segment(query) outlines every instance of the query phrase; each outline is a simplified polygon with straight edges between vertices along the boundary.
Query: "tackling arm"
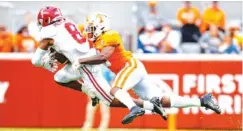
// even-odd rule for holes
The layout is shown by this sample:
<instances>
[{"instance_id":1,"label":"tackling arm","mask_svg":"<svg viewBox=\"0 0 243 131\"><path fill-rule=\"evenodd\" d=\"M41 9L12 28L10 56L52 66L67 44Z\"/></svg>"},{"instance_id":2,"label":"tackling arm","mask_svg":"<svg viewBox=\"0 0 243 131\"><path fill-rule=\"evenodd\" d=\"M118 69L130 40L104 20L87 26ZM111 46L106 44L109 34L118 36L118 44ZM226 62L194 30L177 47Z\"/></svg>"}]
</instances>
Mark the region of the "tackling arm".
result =
<instances>
[{"instance_id":1,"label":"tackling arm","mask_svg":"<svg viewBox=\"0 0 243 131\"><path fill-rule=\"evenodd\" d=\"M94 65L98 64L105 63L107 60L113 53L115 49L115 46L107 46L105 47L104 47L100 54L86 58L79 59L79 63L82 64L87 64Z\"/></svg>"}]
</instances>

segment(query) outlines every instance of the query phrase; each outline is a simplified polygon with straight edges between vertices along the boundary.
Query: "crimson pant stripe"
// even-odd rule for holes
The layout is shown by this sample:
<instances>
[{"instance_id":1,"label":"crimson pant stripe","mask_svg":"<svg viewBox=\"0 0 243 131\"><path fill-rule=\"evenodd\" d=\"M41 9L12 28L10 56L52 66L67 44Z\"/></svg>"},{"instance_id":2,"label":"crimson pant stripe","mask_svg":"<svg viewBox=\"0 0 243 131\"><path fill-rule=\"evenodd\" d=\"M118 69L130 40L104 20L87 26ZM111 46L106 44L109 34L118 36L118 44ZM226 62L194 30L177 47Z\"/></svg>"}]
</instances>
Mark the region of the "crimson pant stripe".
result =
<instances>
[{"instance_id":1,"label":"crimson pant stripe","mask_svg":"<svg viewBox=\"0 0 243 131\"><path fill-rule=\"evenodd\" d=\"M112 97L111 99L110 96L106 94L107 93L103 90L95 79L91 72L88 70L86 66L83 67L89 72L89 73L93 79L94 81L98 86L101 90L106 96L107 97L112 101Z\"/></svg>"},{"instance_id":2,"label":"crimson pant stripe","mask_svg":"<svg viewBox=\"0 0 243 131\"><path fill-rule=\"evenodd\" d=\"M99 85L98 83L97 85L97 83L90 72L89 72L87 68L82 67L82 68L89 78L94 86L97 90L107 101L112 102L112 99L108 97L110 96L107 96L107 95L102 89Z\"/></svg>"},{"instance_id":3,"label":"crimson pant stripe","mask_svg":"<svg viewBox=\"0 0 243 131\"><path fill-rule=\"evenodd\" d=\"M84 66L85 71L86 70L93 80L93 81L104 95L111 101L112 101L112 98L109 97L109 94L108 96L104 90L103 90L95 79L91 72L88 70L86 66Z\"/></svg>"},{"instance_id":4,"label":"crimson pant stripe","mask_svg":"<svg viewBox=\"0 0 243 131\"><path fill-rule=\"evenodd\" d=\"M106 94L106 92L102 89L104 88L101 88L97 81L95 79L91 72L88 70L86 66L83 67L88 71L88 72L93 79L96 84L100 89L106 96L107 97L112 101L112 97L111 99L110 96Z\"/></svg>"}]
</instances>

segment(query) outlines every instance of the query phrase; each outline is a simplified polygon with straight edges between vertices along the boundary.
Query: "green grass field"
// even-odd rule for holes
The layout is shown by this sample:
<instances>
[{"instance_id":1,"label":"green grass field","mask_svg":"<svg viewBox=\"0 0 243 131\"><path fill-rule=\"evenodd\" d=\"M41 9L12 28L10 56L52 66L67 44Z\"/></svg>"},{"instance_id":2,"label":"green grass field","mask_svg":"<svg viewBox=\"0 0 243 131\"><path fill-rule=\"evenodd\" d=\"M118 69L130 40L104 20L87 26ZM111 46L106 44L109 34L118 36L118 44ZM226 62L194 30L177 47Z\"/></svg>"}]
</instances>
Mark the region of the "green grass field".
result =
<instances>
[{"instance_id":1,"label":"green grass field","mask_svg":"<svg viewBox=\"0 0 243 131\"><path fill-rule=\"evenodd\" d=\"M81 129L75 128L0 128L0 131L81 131ZM121 129L107 129L107 131L172 131L172 130L164 129L123 129L119 128ZM198 129L190 130L185 129L181 130L174 130L175 131L243 131L241 130L196 130ZM96 129L92 129L89 131L99 131Z\"/></svg>"}]
</instances>

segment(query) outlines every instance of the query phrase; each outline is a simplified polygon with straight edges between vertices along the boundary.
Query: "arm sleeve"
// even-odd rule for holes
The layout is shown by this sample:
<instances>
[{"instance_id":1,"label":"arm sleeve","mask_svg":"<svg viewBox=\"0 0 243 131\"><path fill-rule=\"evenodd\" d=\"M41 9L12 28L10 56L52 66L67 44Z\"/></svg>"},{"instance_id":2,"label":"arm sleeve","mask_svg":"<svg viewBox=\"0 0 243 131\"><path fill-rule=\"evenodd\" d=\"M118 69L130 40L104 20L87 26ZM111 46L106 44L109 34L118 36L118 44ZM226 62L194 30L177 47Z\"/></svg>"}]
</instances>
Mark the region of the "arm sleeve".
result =
<instances>
[{"instance_id":1,"label":"arm sleeve","mask_svg":"<svg viewBox=\"0 0 243 131\"><path fill-rule=\"evenodd\" d=\"M117 33L119 32L110 32L112 33L108 32L109 33L105 35L104 38L104 47L107 46L118 46L121 42L121 38L119 34Z\"/></svg>"},{"instance_id":2,"label":"arm sleeve","mask_svg":"<svg viewBox=\"0 0 243 131\"><path fill-rule=\"evenodd\" d=\"M42 57L49 51L44 50L40 48L37 48L37 49L32 58L32 61L31 61L33 65L37 66L38 67L42 66L43 64L41 58L42 60Z\"/></svg>"},{"instance_id":3,"label":"arm sleeve","mask_svg":"<svg viewBox=\"0 0 243 131\"><path fill-rule=\"evenodd\" d=\"M51 26L43 27L40 32L41 36L41 40L51 38L53 39L55 37L57 33L57 31L56 27L49 25Z\"/></svg>"}]
</instances>

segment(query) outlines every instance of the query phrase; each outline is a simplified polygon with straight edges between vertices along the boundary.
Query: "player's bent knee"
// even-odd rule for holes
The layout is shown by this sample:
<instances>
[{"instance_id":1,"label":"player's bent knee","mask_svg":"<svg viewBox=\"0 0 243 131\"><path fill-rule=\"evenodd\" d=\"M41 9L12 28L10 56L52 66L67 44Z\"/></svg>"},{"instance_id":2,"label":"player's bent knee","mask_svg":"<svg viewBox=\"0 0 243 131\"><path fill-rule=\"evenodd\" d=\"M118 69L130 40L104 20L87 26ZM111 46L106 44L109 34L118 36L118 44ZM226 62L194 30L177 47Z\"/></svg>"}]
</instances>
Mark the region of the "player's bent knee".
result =
<instances>
[{"instance_id":1,"label":"player's bent knee","mask_svg":"<svg viewBox=\"0 0 243 131\"><path fill-rule=\"evenodd\" d=\"M117 99L115 97L110 105L110 107L118 107L127 108L127 106L126 106Z\"/></svg>"},{"instance_id":2,"label":"player's bent knee","mask_svg":"<svg viewBox=\"0 0 243 131\"><path fill-rule=\"evenodd\" d=\"M171 107L171 101L169 96L163 96L161 100L161 102L164 108L165 107Z\"/></svg>"},{"instance_id":3,"label":"player's bent knee","mask_svg":"<svg viewBox=\"0 0 243 131\"><path fill-rule=\"evenodd\" d=\"M54 75L54 79L56 83L62 83L62 80L58 72Z\"/></svg>"},{"instance_id":4,"label":"player's bent knee","mask_svg":"<svg viewBox=\"0 0 243 131\"><path fill-rule=\"evenodd\" d=\"M57 72L54 76L54 78L55 82L60 83L68 83L68 82L65 77L66 76L61 73L61 72Z\"/></svg>"},{"instance_id":5,"label":"player's bent knee","mask_svg":"<svg viewBox=\"0 0 243 131\"><path fill-rule=\"evenodd\" d=\"M110 90L110 94L114 96L115 94L120 88L116 87L114 87Z\"/></svg>"}]
</instances>

